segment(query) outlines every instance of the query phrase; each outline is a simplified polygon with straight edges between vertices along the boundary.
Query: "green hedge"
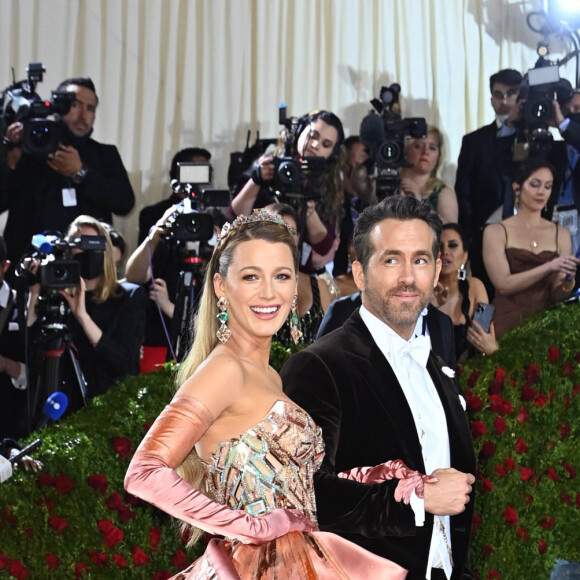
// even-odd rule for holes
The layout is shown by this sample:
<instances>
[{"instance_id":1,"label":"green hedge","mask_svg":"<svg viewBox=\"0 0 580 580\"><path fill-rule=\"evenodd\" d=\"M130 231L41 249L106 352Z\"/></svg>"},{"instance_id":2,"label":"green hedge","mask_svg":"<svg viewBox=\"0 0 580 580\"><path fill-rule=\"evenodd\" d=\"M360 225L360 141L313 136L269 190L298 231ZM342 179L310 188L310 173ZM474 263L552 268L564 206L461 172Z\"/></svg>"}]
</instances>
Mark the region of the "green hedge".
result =
<instances>
[{"instance_id":1,"label":"green hedge","mask_svg":"<svg viewBox=\"0 0 580 580\"><path fill-rule=\"evenodd\" d=\"M578 442L580 407L580 308L577 304L545 312L503 337L500 350L491 357L477 357L460 368L460 379L467 399L478 462L478 477L471 564L482 580L534 578L548 578L557 557L580 562L580 489L576 475L580 465ZM148 375L129 378L73 416L41 431L42 446L37 455L46 465L40 475L18 469L10 480L0 485L0 578L151 578L158 580L170 577L198 556L201 547L187 553L174 522L160 511L124 493L123 480L132 453L173 392L172 370L168 369ZM271 362L278 370L289 355L302 347L288 349L273 343Z\"/></svg>"},{"instance_id":2,"label":"green hedge","mask_svg":"<svg viewBox=\"0 0 580 580\"><path fill-rule=\"evenodd\" d=\"M471 416L472 433L478 459L478 476L472 549L472 564L482 580L534 578L548 578L557 558L580 562L580 488L577 473L580 468L580 450L578 443L580 424L580 307L575 303L542 313L502 337L501 348L493 356L472 359L464 366L461 378Z\"/></svg>"}]
</instances>

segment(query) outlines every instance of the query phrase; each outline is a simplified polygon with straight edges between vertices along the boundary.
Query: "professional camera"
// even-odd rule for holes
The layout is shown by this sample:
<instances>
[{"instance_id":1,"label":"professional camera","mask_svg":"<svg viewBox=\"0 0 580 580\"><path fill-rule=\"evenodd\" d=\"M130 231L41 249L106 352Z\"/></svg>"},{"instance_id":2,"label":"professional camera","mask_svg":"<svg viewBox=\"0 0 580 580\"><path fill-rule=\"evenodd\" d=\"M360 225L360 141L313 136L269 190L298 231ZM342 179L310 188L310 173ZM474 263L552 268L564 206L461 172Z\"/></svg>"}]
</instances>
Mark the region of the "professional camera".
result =
<instances>
[{"instance_id":1,"label":"professional camera","mask_svg":"<svg viewBox=\"0 0 580 580\"><path fill-rule=\"evenodd\" d=\"M228 190L205 189L211 182L211 167L210 163L180 162L178 166L179 178L172 180L171 185L174 192L184 197L164 225L167 231L165 239L179 242L196 241L206 241L212 239L214 222L213 217L202 210L208 207L227 207L230 202L230 195Z\"/></svg>"},{"instance_id":2,"label":"professional camera","mask_svg":"<svg viewBox=\"0 0 580 580\"><path fill-rule=\"evenodd\" d=\"M309 191L307 196L304 190L304 175L310 172L315 174L321 171L325 165L325 158L318 156L302 156L294 153L294 145L298 137L300 119L296 117L287 117L287 109L284 103L279 106L279 123L285 126L286 130L284 136L284 148L283 155L274 157L273 162L275 169L273 188L287 196L315 198L315 192Z\"/></svg>"},{"instance_id":3,"label":"professional camera","mask_svg":"<svg viewBox=\"0 0 580 580\"><path fill-rule=\"evenodd\" d=\"M22 122L23 126L22 140L21 144L23 151L33 156L42 158L57 150L60 134L60 124L58 117L66 114L75 98L75 94L71 92L52 92L51 99L47 101L43 100L35 91L37 83L42 82L43 74L46 70L42 63L30 62L27 68L27 80L16 82L2 92L0 103L0 129L4 137L8 126L15 122ZM48 119L52 115L57 115L57 119Z\"/></svg>"},{"instance_id":4,"label":"professional camera","mask_svg":"<svg viewBox=\"0 0 580 580\"><path fill-rule=\"evenodd\" d=\"M369 150L369 154L376 167L377 176L376 185L377 198L381 199L396 192L399 186L399 174L400 168L409 166L405 156L404 142L406 137L418 138L425 137L427 132L427 125L424 118L402 118L400 113L399 96L401 88L398 84L394 83L389 87L381 87L380 98L370 101L375 110L370 112L363 120L360 127L360 139L364 146Z\"/></svg>"}]
</instances>

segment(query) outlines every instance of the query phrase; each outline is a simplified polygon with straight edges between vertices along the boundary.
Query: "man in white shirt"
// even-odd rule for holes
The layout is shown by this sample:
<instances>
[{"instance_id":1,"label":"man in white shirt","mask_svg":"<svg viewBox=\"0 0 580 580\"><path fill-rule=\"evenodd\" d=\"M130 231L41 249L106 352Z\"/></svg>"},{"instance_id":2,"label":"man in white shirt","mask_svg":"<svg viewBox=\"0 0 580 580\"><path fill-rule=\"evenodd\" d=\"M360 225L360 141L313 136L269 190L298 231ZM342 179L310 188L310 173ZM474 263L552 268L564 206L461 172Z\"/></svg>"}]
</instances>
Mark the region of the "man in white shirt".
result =
<instances>
[{"instance_id":1,"label":"man in white shirt","mask_svg":"<svg viewBox=\"0 0 580 580\"><path fill-rule=\"evenodd\" d=\"M281 373L286 394L308 411L322 430L326 448L324 463L314 479L320 529L337 533L373 552L394 561L408 569L408 580L463 578L466 566L472 511L472 486L475 480L475 459L467 420L452 369L431 351L428 337L423 336L417 320L430 299L440 271L439 246L441 220L429 205L405 196L392 196L364 210L356 223L354 238L356 260L353 265L353 276L362 296L362 306L341 327L289 359ZM410 468L439 478L436 483L424 483L424 495L418 487L407 505L394 499L398 481L353 481L337 475L357 467L374 466L398 458Z\"/></svg>"}]
</instances>

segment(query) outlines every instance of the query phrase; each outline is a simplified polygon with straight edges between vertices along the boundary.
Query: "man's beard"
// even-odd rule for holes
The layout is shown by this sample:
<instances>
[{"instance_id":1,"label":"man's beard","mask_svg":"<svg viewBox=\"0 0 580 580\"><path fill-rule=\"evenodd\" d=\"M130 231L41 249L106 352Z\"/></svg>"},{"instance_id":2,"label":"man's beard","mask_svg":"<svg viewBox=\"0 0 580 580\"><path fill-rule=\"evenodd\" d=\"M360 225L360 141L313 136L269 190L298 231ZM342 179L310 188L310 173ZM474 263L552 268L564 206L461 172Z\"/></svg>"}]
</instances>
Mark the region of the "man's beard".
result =
<instances>
[{"instance_id":1,"label":"man's beard","mask_svg":"<svg viewBox=\"0 0 580 580\"><path fill-rule=\"evenodd\" d=\"M368 290L368 283L364 293L368 305L375 315L380 318L383 322L395 330L399 329L403 329L415 326L420 314L429 303L432 295L432 291L425 293L420 291L414 284L408 285L400 285L388 291L385 295L378 292ZM397 294L404 293L409 292L418 294L418 301L413 304L398 300L393 297Z\"/></svg>"}]
</instances>

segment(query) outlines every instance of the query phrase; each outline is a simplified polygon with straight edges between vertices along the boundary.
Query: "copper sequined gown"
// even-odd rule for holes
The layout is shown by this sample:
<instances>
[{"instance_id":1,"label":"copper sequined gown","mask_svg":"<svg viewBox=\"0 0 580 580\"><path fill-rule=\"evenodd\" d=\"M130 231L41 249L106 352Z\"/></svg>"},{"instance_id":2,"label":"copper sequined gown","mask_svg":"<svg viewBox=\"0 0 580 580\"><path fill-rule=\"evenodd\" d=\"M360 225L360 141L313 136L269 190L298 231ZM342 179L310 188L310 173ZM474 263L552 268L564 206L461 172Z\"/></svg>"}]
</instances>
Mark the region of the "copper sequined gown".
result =
<instances>
[{"instance_id":1,"label":"copper sequined gown","mask_svg":"<svg viewBox=\"0 0 580 580\"><path fill-rule=\"evenodd\" d=\"M251 515L259 516L278 508L297 508L303 511L311 521L316 521L313 475L322 462L323 446L321 431L304 411L289 402L279 400L259 423L239 437L220 443L210 462L205 464L207 485L217 502L236 510L243 509ZM204 555L188 568L174 577L174 580L210 579L287 580L335 579L396 580L405 578L406 571L394 563L375 555L333 533L319 532L306 533L295 531L265 543L253 544L214 539L209 544Z\"/></svg>"}]
</instances>

